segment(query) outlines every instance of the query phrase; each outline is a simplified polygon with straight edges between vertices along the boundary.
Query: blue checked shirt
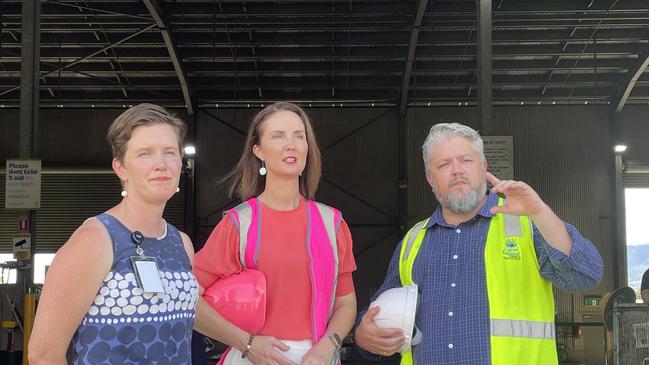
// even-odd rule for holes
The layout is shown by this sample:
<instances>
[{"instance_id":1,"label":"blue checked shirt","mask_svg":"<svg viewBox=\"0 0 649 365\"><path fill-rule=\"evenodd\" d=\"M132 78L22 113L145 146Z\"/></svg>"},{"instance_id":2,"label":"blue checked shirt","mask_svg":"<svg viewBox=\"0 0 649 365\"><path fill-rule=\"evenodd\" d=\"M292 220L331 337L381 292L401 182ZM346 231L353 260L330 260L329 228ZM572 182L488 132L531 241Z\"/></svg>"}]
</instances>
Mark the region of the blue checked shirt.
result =
<instances>
[{"instance_id":1,"label":"blue checked shirt","mask_svg":"<svg viewBox=\"0 0 649 365\"><path fill-rule=\"evenodd\" d=\"M489 306L486 284L484 253L487 233L491 217L490 208L498 204L498 196L489 191L488 199L476 217L457 226L446 223L439 208L433 214L428 222L426 234L413 268L413 279L419 286L421 294L416 324L423 334L423 342L413 347L414 365L453 365L490 364L490 329ZM595 287L601 279L603 272L603 263L598 250L571 225L565 224L573 243L569 257L549 245L534 226L534 245L540 268L540 275L552 282L555 286L570 292ZM374 295L372 301L385 290L400 286L398 265L401 242L396 249L390 263L384 283ZM382 358L359 349L364 357L376 360ZM358 315L357 324L362 318L364 311Z\"/></svg>"}]
</instances>

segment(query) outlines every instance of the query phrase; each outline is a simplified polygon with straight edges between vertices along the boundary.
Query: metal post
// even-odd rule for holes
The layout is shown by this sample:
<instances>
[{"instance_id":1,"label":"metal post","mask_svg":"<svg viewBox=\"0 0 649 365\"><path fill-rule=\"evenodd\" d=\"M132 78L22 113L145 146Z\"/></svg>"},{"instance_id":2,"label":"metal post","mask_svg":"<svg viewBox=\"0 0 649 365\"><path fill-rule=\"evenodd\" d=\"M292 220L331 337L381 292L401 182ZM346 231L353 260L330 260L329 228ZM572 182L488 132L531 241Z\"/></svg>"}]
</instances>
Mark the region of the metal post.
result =
<instances>
[{"instance_id":1,"label":"metal post","mask_svg":"<svg viewBox=\"0 0 649 365\"><path fill-rule=\"evenodd\" d=\"M39 97L40 49L40 0L23 1L22 18L22 42L21 65L21 96L20 105L19 150L21 158L29 158L37 155L38 119Z\"/></svg>"},{"instance_id":2,"label":"metal post","mask_svg":"<svg viewBox=\"0 0 649 365\"><path fill-rule=\"evenodd\" d=\"M624 168L623 157L622 153L615 153L613 159L613 194L614 198L613 202L615 207L614 224L613 261L613 288L618 288L627 285L627 262L626 239L626 219L625 196L625 190L623 178L623 172ZM622 142L622 115L611 108L609 119L609 133L611 137L611 151L615 144Z\"/></svg>"},{"instance_id":3,"label":"metal post","mask_svg":"<svg viewBox=\"0 0 649 365\"><path fill-rule=\"evenodd\" d=\"M477 64L478 84L479 88L478 97L479 115L478 128L483 135L490 135L492 132L492 69L492 0L476 0L476 8L478 36L476 42L477 56L476 54Z\"/></svg>"},{"instance_id":4,"label":"metal post","mask_svg":"<svg viewBox=\"0 0 649 365\"><path fill-rule=\"evenodd\" d=\"M197 169L197 160L200 152L196 143L199 132L198 130L200 121L198 112L197 112L190 116L192 124L189 127L189 133L188 138L197 150L195 155L188 158L187 189L185 203L185 228L186 232L192 240L195 246L197 244L196 231L196 193Z\"/></svg>"},{"instance_id":5,"label":"metal post","mask_svg":"<svg viewBox=\"0 0 649 365\"><path fill-rule=\"evenodd\" d=\"M626 245L625 200L623 176L623 163L622 154L616 153L614 157L615 179L614 183L615 195L615 226L616 238L614 244L614 271L613 275L614 283L614 288L622 287L627 285L627 258Z\"/></svg>"},{"instance_id":6,"label":"metal post","mask_svg":"<svg viewBox=\"0 0 649 365\"><path fill-rule=\"evenodd\" d=\"M22 33L21 70L21 90L19 136L19 150L21 158L32 158L38 156L39 91L40 69L40 24L41 0L32 0L22 2ZM18 273L24 275L21 279L25 294L24 301L24 317L25 326L23 334L23 356L22 361L24 365L28 364L28 350L29 336L31 332L31 324L33 324L34 309L33 294L30 294L33 278L33 268L31 264L27 270L18 270ZM35 232L35 211L31 210L29 214L30 220L30 231L32 240L31 251L32 262L37 239Z\"/></svg>"},{"instance_id":7,"label":"metal post","mask_svg":"<svg viewBox=\"0 0 649 365\"><path fill-rule=\"evenodd\" d=\"M184 231L192 239L192 243L196 241L194 234L195 234L195 227L194 223L195 219L195 171L196 165L194 156L187 156L186 161L187 165L185 173L186 177L185 186L185 193L184 197L185 201L185 210Z\"/></svg>"},{"instance_id":8,"label":"metal post","mask_svg":"<svg viewBox=\"0 0 649 365\"><path fill-rule=\"evenodd\" d=\"M399 124L398 129L399 138L398 143L399 158L398 159L398 178L399 223L400 237L402 237L406 232L408 228L407 220L408 182L407 159L407 119L405 114L399 114L398 119Z\"/></svg>"}]
</instances>

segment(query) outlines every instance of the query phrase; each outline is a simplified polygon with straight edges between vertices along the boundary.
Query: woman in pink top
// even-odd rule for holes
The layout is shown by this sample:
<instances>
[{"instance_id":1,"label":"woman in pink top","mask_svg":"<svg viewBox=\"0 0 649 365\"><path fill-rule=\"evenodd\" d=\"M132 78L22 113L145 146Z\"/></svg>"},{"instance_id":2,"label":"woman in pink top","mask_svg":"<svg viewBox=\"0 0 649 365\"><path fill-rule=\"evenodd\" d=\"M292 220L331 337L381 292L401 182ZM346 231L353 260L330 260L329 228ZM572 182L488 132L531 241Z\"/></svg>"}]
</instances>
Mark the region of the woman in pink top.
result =
<instances>
[{"instance_id":1,"label":"woman in pink top","mask_svg":"<svg viewBox=\"0 0 649 365\"><path fill-rule=\"evenodd\" d=\"M227 177L232 181L231 193L237 192L241 200L250 204L258 219L255 236L259 240L258 249L251 257L256 257L255 268L263 272L267 281L266 323L257 334L247 333L223 318L201 298L197 308L196 330L230 346L223 364L278 364L282 365L303 364L336 364L341 341L352 328L356 314L356 299L351 274L356 268L353 256L351 235L348 227L337 210L312 201L322 172L320 154L309 118L301 108L291 103L282 102L268 106L258 113L250 125L243 153L237 165ZM236 213L226 215L215 228L202 250L195 255L194 271L202 291L215 282L242 270L239 243L239 227ZM327 234L313 223L319 215L315 206L324 207L338 218L335 225L335 244L326 238ZM323 260L321 252L333 252L333 260ZM317 302L325 303L328 314L324 312ZM327 292L327 280L332 281ZM322 237L313 239L320 231Z\"/></svg>"}]
</instances>

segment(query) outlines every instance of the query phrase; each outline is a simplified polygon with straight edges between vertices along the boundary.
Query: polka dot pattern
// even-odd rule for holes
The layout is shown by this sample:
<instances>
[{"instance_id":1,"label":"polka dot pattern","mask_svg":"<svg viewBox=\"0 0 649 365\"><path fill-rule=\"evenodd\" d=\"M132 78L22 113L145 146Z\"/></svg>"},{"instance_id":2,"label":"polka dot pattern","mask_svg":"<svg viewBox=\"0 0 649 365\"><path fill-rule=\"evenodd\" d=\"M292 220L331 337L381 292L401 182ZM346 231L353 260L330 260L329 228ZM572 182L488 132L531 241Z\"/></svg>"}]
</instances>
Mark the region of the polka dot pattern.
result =
<instances>
[{"instance_id":1,"label":"polka dot pattern","mask_svg":"<svg viewBox=\"0 0 649 365\"><path fill-rule=\"evenodd\" d=\"M165 294L155 294L145 293L137 286L136 277L132 274L123 276L114 275L112 271L105 277L103 285L99 291L84 320L85 323L99 323L103 319L111 316L116 317L125 316L144 316L153 315L151 320L158 321L163 320L161 315L169 310L174 311L188 311L193 312L198 300L198 288L196 280L191 271L176 272L160 271ZM185 277L188 279L166 280L169 276L181 278Z\"/></svg>"},{"instance_id":2,"label":"polka dot pattern","mask_svg":"<svg viewBox=\"0 0 649 365\"><path fill-rule=\"evenodd\" d=\"M130 232L116 219L106 214L97 217L106 227L112 239L114 247L114 261L111 269L107 274L73 339L73 364L191 364L190 346L191 336L198 297L198 286L185 251L179 232L172 226L167 224L167 235L159 239L145 237L142 247L146 256L156 257L165 293L156 294L145 293L139 288L129 258L136 255Z\"/></svg>"}]
</instances>

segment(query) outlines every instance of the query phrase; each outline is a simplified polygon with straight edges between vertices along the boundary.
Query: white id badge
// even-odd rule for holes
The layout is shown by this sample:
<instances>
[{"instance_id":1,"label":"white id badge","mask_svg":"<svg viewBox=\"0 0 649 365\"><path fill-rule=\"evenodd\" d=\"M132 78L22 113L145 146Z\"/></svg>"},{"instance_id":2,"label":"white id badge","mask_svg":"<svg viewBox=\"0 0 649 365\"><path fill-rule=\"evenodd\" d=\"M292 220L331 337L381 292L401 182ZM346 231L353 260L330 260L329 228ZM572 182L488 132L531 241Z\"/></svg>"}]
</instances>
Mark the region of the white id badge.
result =
<instances>
[{"instance_id":1,"label":"white id badge","mask_svg":"<svg viewBox=\"0 0 649 365\"><path fill-rule=\"evenodd\" d=\"M134 256L130 258L132 263L135 276L139 287L146 293L164 293L165 291L161 279L157 263L154 257Z\"/></svg>"}]
</instances>

